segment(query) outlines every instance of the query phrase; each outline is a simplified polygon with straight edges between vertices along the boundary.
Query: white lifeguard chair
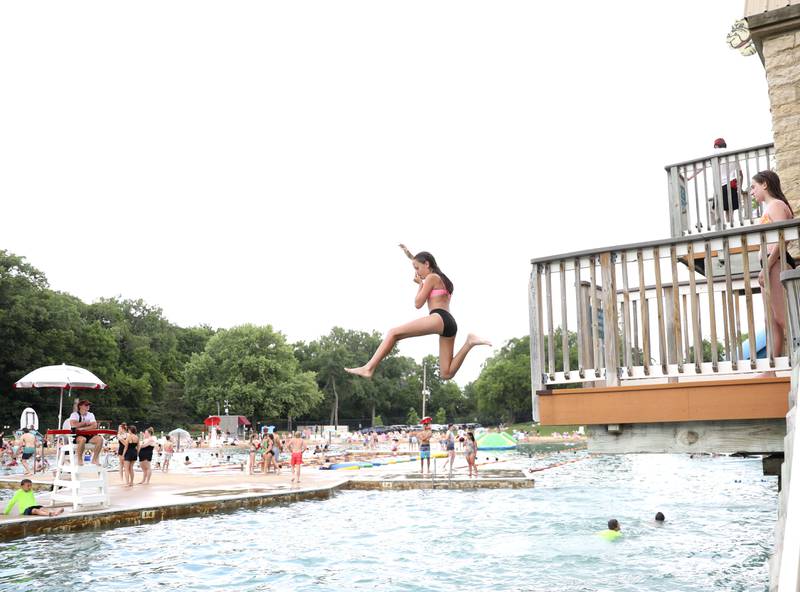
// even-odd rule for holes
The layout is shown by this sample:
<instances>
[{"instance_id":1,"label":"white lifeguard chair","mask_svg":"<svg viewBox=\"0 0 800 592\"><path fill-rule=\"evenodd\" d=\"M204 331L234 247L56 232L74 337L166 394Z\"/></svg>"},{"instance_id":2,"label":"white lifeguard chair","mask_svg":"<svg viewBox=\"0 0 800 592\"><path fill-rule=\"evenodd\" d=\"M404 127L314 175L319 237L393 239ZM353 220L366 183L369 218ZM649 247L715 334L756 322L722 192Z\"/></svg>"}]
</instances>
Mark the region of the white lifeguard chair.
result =
<instances>
[{"instance_id":1,"label":"white lifeguard chair","mask_svg":"<svg viewBox=\"0 0 800 592\"><path fill-rule=\"evenodd\" d=\"M54 506L59 502L66 502L72 505L74 512L87 507L97 507L106 508L110 506L110 499L107 472L105 468L95 464L87 463L80 465L76 462L76 446L71 435L59 436L56 471L53 483L53 490L50 497L50 506Z\"/></svg>"}]
</instances>

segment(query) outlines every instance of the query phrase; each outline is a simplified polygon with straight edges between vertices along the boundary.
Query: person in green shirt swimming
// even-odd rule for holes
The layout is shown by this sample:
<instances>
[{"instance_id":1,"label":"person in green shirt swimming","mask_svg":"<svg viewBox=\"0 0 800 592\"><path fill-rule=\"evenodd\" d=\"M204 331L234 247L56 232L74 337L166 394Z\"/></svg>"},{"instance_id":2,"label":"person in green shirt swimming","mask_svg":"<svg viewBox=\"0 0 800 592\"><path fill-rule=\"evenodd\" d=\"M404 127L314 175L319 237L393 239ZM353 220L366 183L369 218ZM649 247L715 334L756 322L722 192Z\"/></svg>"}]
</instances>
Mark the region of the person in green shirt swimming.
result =
<instances>
[{"instance_id":1,"label":"person in green shirt swimming","mask_svg":"<svg viewBox=\"0 0 800 592\"><path fill-rule=\"evenodd\" d=\"M8 515L16 504L20 515L55 516L63 513L64 509L60 508L53 510L45 510L41 505L37 505L34 494L32 490L32 481L29 479L23 479L20 484L20 489L18 489L5 507L4 514Z\"/></svg>"},{"instance_id":2,"label":"person in green shirt swimming","mask_svg":"<svg viewBox=\"0 0 800 592\"><path fill-rule=\"evenodd\" d=\"M622 536L619 521L616 519L610 519L607 524L608 528L609 529L598 532L597 534L608 541L612 541L616 540Z\"/></svg>"}]
</instances>

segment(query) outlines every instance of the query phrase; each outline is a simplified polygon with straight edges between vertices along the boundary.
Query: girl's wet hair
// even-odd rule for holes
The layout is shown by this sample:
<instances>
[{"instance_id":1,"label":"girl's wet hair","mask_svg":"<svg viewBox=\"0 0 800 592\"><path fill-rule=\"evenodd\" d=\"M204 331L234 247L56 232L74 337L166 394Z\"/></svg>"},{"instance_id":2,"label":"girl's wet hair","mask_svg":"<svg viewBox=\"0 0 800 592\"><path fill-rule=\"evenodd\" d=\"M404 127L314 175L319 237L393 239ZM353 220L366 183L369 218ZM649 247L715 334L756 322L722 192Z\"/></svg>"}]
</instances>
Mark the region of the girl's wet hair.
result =
<instances>
[{"instance_id":1,"label":"girl's wet hair","mask_svg":"<svg viewBox=\"0 0 800 592\"><path fill-rule=\"evenodd\" d=\"M138 431L135 425L132 425L128 427L128 431L132 434L136 435Z\"/></svg>"},{"instance_id":2,"label":"girl's wet hair","mask_svg":"<svg viewBox=\"0 0 800 592\"><path fill-rule=\"evenodd\" d=\"M793 210L782 190L779 176L774 172L770 170L766 170L756 173L752 178L752 180L758 183L766 185L767 192L774 198L778 199L786 204L793 216L794 216Z\"/></svg>"},{"instance_id":3,"label":"girl's wet hair","mask_svg":"<svg viewBox=\"0 0 800 592\"><path fill-rule=\"evenodd\" d=\"M449 294L453 295L454 287L452 281L444 274L438 266L434 257L432 254L426 251L421 251L413 258L418 262L422 264L429 263L432 272L437 274L442 280Z\"/></svg>"}]
</instances>

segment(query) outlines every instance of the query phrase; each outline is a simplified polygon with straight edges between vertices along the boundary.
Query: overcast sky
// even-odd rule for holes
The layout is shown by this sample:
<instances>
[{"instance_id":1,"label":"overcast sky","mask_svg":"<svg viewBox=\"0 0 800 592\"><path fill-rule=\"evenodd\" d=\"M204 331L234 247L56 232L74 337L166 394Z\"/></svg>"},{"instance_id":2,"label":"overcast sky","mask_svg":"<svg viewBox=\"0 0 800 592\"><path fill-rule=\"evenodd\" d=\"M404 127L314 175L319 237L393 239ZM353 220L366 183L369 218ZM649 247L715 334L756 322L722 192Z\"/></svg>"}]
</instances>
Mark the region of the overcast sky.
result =
<instances>
[{"instance_id":1,"label":"overcast sky","mask_svg":"<svg viewBox=\"0 0 800 592\"><path fill-rule=\"evenodd\" d=\"M766 82L758 56L745 58L725 44L726 33L743 12L743 1L608 2L450 1L160 2L5 2L0 9L0 194L3 206L0 246L24 257L46 273L52 287L91 302L101 297L143 298L179 325L271 324L292 340L314 340L334 327L380 331L415 318L413 270L396 243L432 252L456 286L450 309L460 326L456 348L470 330L497 344L528 332L527 287L531 257L669 236L665 164L712 153L714 137L725 136L731 149L772 141ZM401 353L415 358L438 353L437 336L402 342ZM456 380L461 386L476 378L491 349L474 350Z\"/></svg>"}]
</instances>

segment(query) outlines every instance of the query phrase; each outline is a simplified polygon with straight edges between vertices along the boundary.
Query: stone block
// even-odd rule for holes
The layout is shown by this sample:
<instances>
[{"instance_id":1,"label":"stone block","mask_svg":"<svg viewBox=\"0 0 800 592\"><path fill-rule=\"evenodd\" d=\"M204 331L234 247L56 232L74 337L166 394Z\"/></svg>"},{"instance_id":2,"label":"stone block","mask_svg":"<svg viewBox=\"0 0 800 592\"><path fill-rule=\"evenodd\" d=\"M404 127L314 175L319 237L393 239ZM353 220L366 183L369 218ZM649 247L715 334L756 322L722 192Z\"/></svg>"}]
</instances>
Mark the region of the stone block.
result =
<instances>
[{"instance_id":1,"label":"stone block","mask_svg":"<svg viewBox=\"0 0 800 592\"><path fill-rule=\"evenodd\" d=\"M770 87L774 86L791 85L800 82L800 59L798 59L791 64L791 65L773 68L766 66L767 79Z\"/></svg>"},{"instance_id":2,"label":"stone block","mask_svg":"<svg viewBox=\"0 0 800 592\"><path fill-rule=\"evenodd\" d=\"M795 102L797 99L798 93L797 95L799 85L786 84L769 88L769 96L771 104L777 106Z\"/></svg>"},{"instance_id":3,"label":"stone block","mask_svg":"<svg viewBox=\"0 0 800 592\"><path fill-rule=\"evenodd\" d=\"M794 116L800 113L800 105L793 103L784 103L786 104L772 106L770 110L772 115L773 125L777 122Z\"/></svg>"},{"instance_id":4,"label":"stone block","mask_svg":"<svg viewBox=\"0 0 800 592\"><path fill-rule=\"evenodd\" d=\"M794 132L800 124L800 105L795 104L776 105L772 110L773 130L775 133L786 132Z\"/></svg>"},{"instance_id":5,"label":"stone block","mask_svg":"<svg viewBox=\"0 0 800 592\"><path fill-rule=\"evenodd\" d=\"M790 32L774 37L768 38L763 41L763 53L765 60L770 57L780 52L792 48L796 46L795 38L797 34L794 32Z\"/></svg>"},{"instance_id":6,"label":"stone block","mask_svg":"<svg viewBox=\"0 0 800 592\"><path fill-rule=\"evenodd\" d=\"M799 48L794 48L791 50L783 51L768 58L765 58L765 66L767 69L780 68L797 64L800 54Z\"/></svg>"}]
</instances>

